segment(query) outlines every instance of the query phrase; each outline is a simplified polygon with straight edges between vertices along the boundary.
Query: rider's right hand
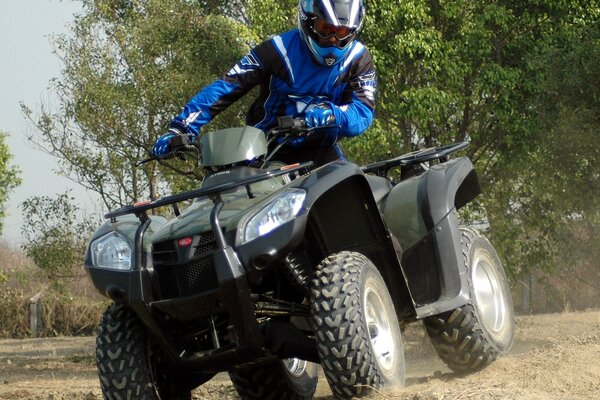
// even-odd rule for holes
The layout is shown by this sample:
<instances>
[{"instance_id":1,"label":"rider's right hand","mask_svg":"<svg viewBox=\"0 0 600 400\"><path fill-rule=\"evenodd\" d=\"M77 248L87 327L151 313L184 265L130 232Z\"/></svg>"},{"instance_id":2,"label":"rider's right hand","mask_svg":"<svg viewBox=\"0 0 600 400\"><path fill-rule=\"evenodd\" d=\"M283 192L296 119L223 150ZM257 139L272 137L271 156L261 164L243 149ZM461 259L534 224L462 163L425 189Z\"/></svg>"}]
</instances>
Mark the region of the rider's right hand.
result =
<instances>
[{"instance_id":1,"label":"rider's right hand","mask_svg":"<svg viewBox=\"0 0 600 400\"><path fill-rule=\"evenodd\" d=\"M173 130L169 130L168 132L160 136L156 141L152 148L152 155L157 157L159 156L163 156L170 153L172 150L171 142L172 138L181 134Z\"/></svg>"}]
</instances>

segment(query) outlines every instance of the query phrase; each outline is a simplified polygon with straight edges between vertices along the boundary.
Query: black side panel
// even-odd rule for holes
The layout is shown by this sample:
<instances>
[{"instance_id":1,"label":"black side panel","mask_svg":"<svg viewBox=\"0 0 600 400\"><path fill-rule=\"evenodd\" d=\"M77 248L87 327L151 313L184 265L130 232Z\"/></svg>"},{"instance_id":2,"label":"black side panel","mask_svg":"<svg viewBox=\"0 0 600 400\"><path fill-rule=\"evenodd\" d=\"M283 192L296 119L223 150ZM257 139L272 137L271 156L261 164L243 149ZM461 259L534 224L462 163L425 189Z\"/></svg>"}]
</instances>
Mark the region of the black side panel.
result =
<instances>
[{"instance_id":1,"label":"black side panel","mask_svg":"<svg viewBox=\"0 0 600 400\"><path fill-rule=\"evenodd\" d=\"M457 210L461 208L467 204L477 196L481 193L481 189L478 176L475 170L476 169L472 169L465 178L462 182L456 194L455 201L455 206Z\"/></svg>"},{"instance_id":2,"label":"black side panel","mask_svg":"<svg viewBox=\"0 0 600 400\"><path fill-rule=\"evenodd\" d=\"M427 172L420 188L422 200L427 203L422 205L423 218L426 222L427 228L431 229L446 217L450 212L463 206L479 194L481 193L478 179L472 163L466 158L458 158L434 166Z\"/></svg>"},{"instance_id":3,"label":"black side panel","mask_svg":"<svg viewBox=\"0 0 600 400\"><path fill-rule=\"evenodd\" d=\"M404 272L410 285L412 295L414 300L417 305L431 303L437 301L441 296L440 277L437 258L437 244L433 234L429 233L428 235L404 253L401 262L404 268Z\"/></svg>"},{"instance_id":4,"label":"black side panel","mask_svg":"<svg viewBox=\"0 0 600 400\"><path fill-rule=\"evenodd\" d=\"M419 205L428 234L408 251L402 262L408 280L411 293L415 299L419 318L450 310L465 303L468 298L468 287L461 246L457 209L464 206L480 193L479 181L472 164L467 158L458 158L431 167L420 181L418 191Z\"/></svg>"}]
</instances>

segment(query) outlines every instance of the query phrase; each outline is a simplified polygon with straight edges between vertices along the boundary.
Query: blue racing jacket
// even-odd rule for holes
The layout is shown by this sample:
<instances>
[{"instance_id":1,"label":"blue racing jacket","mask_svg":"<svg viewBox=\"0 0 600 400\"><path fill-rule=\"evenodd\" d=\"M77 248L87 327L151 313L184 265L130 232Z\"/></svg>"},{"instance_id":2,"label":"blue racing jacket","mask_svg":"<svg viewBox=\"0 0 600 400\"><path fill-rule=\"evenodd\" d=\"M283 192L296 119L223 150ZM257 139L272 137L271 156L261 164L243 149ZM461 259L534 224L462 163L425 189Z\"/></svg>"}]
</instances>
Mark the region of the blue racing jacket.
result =
<instances>
[{"instance_id":1,"label":"blue racing jacket","mask_svg":"<svg viewBox=\"0 0 600 400\"><path fill-rule=\"evenodd\" d=\"M258 97L251 106L246 117L246 124L254 126L266 132L276 125L277 117L285 115L300 116L316 104L329 102L337 106L334 110L336 124L340 126L339 136L350 137L361 134L371 125L374 113L374 100L377 84L375 71L370 54L361 42L355 41L343 60L331 67L322 66L312 61L311 55L296 28L268 39L254 48L224 76L204 88L186 104L183 110L172 122L171 126L198 136L201 127L234 102L256 86L261 86Z\"/></svg>"}]
</instances>

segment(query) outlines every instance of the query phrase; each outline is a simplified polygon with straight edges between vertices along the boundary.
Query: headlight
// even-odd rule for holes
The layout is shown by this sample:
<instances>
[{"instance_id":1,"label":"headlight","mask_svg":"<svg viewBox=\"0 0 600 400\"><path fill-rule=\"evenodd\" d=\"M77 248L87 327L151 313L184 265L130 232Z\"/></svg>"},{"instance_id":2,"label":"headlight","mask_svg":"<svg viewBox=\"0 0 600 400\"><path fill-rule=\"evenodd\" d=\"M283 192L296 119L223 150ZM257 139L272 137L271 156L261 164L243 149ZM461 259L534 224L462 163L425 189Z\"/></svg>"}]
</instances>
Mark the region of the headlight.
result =
<instances>
[{"instance_id":1,"label":"headlight","mask_svg":"<svg viewBox=\"0 0 600 400\"><path fill-rule=\"evenodd\" d=\"M306 194L305 190L296 189L292 189L281 194L276 198L267 203L264 207L248 219L243 230L243 238L242 243L248 242L260 236L264 235L283 224L293 219L298 214L302 207Z\"/></svg>"},{"instance_id":2,"label":"headlight","mask_svg":"<svg viewBox=\"0 0 600 400\"><path fill-rule=\"evenodd\" d=\"M121 235L115 232L111 232L93 241L90 246L93 266L100 268L114 269L119 270L131 270L131 258L132 252L128 241L124 239Z\"/></svg>"}]
</instances>

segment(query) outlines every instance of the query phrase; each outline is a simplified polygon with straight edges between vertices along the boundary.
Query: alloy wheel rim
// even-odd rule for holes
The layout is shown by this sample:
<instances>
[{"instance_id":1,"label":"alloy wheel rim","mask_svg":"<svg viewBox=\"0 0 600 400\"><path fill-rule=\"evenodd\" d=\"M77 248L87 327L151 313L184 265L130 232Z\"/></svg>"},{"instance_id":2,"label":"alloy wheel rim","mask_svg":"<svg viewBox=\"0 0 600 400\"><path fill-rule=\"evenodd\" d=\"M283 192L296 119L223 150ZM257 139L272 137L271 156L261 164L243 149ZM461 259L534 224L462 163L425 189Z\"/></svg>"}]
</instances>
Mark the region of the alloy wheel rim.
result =
<instances>
[{"instance_id":1,"label":"alloy wheel rim","mask_svg":"<svg viewBox=\"0 0 600 400\"><path fill-rule=\"evenodd\" d=\"M308 363L306 360L295 358L289 358L283 360L283 364L286 369L291 375L295 377L299 377L303 375L306 371Z\"/></svg>"},{"instance_id":2,"label":"alloy wheel rim","mask_svg":"<svg viewBox=\"0 0 600 400\"><path fill-rule=\"evenodd\" d=\"M390 322L386 314L382 300L374 289L369 287L365 292L364 303L364 313L366 320L369 339L378 364L385 370L391 369L394 363L394 359L396 350L394 343L392 327Z\"/></svg>"},{"instance_id":3,"label":"alloy wheel rim","mask_svg":"<svg viewBox=\"0 0 600 400\"><path fill-rule=\"evenodd\" d=\"M504 328L507 316L506 302L504 296L501 283L494 267L493 261L487 252L477 252L475 255L471 273L475 303L479 313L480 319L488 331L498 334Z\"/></svg>"}]
</instances>

